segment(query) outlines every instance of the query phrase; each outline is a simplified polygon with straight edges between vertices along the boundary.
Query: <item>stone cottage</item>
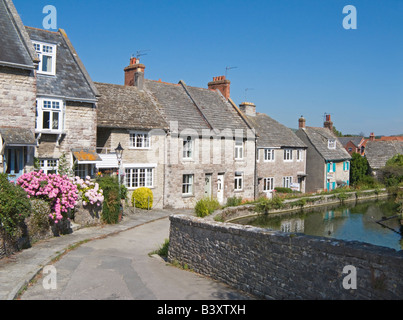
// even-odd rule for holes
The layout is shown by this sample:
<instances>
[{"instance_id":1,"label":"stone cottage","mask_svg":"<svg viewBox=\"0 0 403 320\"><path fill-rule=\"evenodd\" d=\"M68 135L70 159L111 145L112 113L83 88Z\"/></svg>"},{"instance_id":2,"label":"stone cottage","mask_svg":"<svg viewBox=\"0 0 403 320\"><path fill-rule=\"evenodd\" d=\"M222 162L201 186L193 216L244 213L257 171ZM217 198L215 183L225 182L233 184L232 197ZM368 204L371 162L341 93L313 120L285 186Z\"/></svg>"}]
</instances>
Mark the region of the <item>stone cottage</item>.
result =
<instances>
[{"instance_id":1,"label":"stone cottage","mask_svg":"<svg viewBox=\"0 0 403 320\"><path fill-rule=\"evenodd\" d=\"M100 160L96 153L96 106L98 95L96 88L64 30L60 29L56 32L26 27L27 32L39 58L39 65L36 73L37 81L36 104L36 123L31 124L35 131L37 148L36 149L36 156L39 160L40 169L47 173L57 172L60 158L63 156L74 170L75 175L82 177L94 175L96 162Z\"/></svg>"},{"instance_id":2,"label":"stone cottage","mask_svg":"<svg viewBox=\"0 0 403 320\"><path fill-rule=\"evenodd\" d=\"M11 0L0 0L0 97L0 171L9 174L9 179L14 180L24 173L33 169L34 165L35 139L34 133L35 123L36 77L35 71L38 66L39 60L32 44L20 18Z\"/></svg>"},{"instance_id":3,"label":"stone cottage","mask_svg":"<svg viewBox=\"0 0 403 320\"><path fill-rule=\"evenodd\" d=\"M142 87L131 85L130 81L124 85L120 85L101 83L95 83L101 96L98 103L98 113L97 151L102 161L96 164L99 171L108 174L118 171L118 162L115 151L120 143L124 150L121 168L121 180L128 189L130 198L132 191L140 187L146 187L152 190L154 198L153 208L162 208L164 203L164 162L166 150L166 137L169 127L167 123L160 113L154 102ZM134 81L134 74L130 80Z\"/></svg>"},{"instance_id":4,"label":"stone cottage","mask_svg":"<svg viewBox=\"0 0 403 320\"><path fill-rule=\"evenodd\" d=\"M366 147L365 157L367 158L371 173L375 176L377 175L378 171L386 165L386 162L394 156L399 154L403 154L403 141L393 140L389 141L375 140L374 139L367 142Z\"/></svg>"},{"instance_id":5,"label":"stone cottage","mask_svg":"<svg viewBox=\"0 0 403 320\"><path fill-rule=\"evenodd\" d=\"M266 114L256 112L256 107L253 103L245 102L240 105L241 111L245 114L249 122L256 130L258 136L257 143L257 155L256 159L258 186L258 190L259 194L263 193L271 197L272 193L276 187L290 188L296 191L305 192L306 164L306 152L307 146L296 135L292 130L286 127L270 117Z\"/></svg>"},{"instance_id":6,"label":"stone cottage","mask_svg":"<svg viewBox=\"0 0 403 320\"><path fill-rule=\"evenodd\" d=\"M306 171L307 175L306 182L306 192L315 192L323 190L332 190L340 186L349 185L350 169L350 161L351 157L340 142L333 132L333 123L329 114L327 115L323 128L317 127L306 127L306 121L302 116L299 120L299 128L296 134L307 146L306 164Z\"/></svg>"},{"instance_id":7,"label":"stone cottage","mask_svg":"<svg viewBox=\"0 0 403 320\"><path fill-rule=\"evenodd\" d=\"M223 77L214 78L207 88L188 87L182 80L177 84L149 80L144 77L145 66L136 58L132 58L128 67L125 68L125 86L119 86L96 83L102 95L100 102L100 112L98 118L98 147L114 149L120 141L125 149L122 166L125 170L125 183L129 190L142 186L153 186L158 206L177 208L193 208L197 201L205 197L218 199L223 205L229 197L239 197L253 199L255 195L254 177L255 173L255 134L229 96L229 88L230 82ZM162 194L163 200L159 201Z\"/></svg>"}]
</instances>

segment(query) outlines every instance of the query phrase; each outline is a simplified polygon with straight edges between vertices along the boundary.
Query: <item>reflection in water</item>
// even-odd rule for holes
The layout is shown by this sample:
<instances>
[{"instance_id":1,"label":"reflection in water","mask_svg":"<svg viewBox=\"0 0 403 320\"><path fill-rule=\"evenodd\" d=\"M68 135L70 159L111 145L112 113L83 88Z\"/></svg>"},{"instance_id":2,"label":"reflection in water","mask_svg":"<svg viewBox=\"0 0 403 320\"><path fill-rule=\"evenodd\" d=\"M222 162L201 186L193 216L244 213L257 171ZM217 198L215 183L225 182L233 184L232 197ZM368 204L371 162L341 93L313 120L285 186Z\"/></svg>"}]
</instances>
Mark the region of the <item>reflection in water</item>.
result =
<instances>
[{"instance_id":1,"label":"reflection in water","mask_svg":"<svg viewBox=\"0 0 403 320\"><path fill-rule=\"evenodd\" d=\"M345 240L352 240L364 242L387 247L399 250L403 249L403 240L402 242L400 219L395 218L396 212L396 205L393 199L385 200L361 202L339 206L331 206L314 209L306 209L297 213L289 213L275 216L265 215L258 216L257 218L238 220L237 223L257 226L285 232L291 232L304 233L308 235L322 236ZM378 223L376 223L381 220L385 227Z\"/></svg>"}]
</instances>

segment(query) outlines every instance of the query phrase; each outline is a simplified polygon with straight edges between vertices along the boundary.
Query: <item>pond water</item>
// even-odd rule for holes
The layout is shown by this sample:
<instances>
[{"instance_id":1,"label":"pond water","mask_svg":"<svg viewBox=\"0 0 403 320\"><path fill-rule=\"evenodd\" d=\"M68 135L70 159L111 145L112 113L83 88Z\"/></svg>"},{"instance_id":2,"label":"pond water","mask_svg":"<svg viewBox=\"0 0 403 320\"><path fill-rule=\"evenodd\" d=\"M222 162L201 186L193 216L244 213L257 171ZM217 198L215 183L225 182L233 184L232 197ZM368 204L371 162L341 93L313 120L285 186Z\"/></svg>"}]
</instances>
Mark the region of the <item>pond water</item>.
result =
<instances>
[{"instance_id":1,"label":"pond water","mask_svg":"<svg viewBox=\"0 0 403 320\"><path fill-rule=\"evenodd\" d=\"M294 232L345 240L354 240L391 248L398 250L403 250L403 242L402 237L403 229L400 224L400 220L396 216L396 205L393 199L360 202L335 206L330 206L313 209L306 209L296 213L289 213L277 215L261 215L257 217L250 218L246 218L235 221L235 223L260 227L286 232Z\"/></svg>"}]
</instances>

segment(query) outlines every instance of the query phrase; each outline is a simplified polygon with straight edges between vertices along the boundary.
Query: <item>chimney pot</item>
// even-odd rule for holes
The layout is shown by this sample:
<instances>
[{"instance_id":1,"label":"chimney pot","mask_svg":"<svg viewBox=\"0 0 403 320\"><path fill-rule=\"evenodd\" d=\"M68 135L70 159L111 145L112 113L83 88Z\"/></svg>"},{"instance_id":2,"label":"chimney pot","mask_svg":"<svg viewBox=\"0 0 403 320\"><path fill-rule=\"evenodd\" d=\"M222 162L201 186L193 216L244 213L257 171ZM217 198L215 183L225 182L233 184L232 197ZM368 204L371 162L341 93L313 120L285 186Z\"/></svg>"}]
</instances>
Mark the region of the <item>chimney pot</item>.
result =
<instances>
[{"instance_id":1,"label":"chimney pot","mask_svg":"<svg viewBox=\"0 0 403 320\"><path fill-rule=\"evenodd\" d=\"M208 88L211 90L216 90L218 89L225 98L227 101L230 97L230 83L231 83L228 79L227 81L225 76L219 76L217 77L213 77L213 81L208 83Z\"/></svg>"},{"instance_id":2,"label":"chimney pot","mask_svg":"<svg viewBox=\"0 0 403 320\"><path fill-rule=\"evenodd\" d=\"M324 123L324 128L328 128L331 131L333 131L333 122L331 120L331 115L327 114L329 115L326 115L326 121Z\"/></svg>"},{"instance_id":3,"label":"chimney pot","mask_svg":"<svg viewBox=\"0 0 403 320\"><path fill-rule=\"evenodd\" d=\"M145 65L141 64L138 58L133 58L133 56L130 60L130 65L124 69L125 75L125 86L136 86L139 90L143 90L144 78Z\"/></svg>"},{"instance_id":4,"label":"chimney pot","mask_svg":"<svg viewBox=\"0 0 403 320\"><path fill-rule=\"evenodd\" d=\"M299 119L299 128L301 129L305 129L306 127L306 121L304 117L302 115Z\"/></svg>"}]
</instances>

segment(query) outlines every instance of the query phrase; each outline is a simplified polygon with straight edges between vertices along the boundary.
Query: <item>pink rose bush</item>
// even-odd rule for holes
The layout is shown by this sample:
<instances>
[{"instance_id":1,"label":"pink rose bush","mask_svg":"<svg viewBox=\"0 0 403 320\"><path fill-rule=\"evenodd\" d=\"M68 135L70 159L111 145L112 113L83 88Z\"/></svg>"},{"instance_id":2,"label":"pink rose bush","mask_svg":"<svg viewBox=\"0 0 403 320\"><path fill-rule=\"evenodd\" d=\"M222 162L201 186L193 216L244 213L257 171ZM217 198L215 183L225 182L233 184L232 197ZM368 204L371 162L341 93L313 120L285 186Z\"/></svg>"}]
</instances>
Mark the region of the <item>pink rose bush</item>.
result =
<instances>
[{"instance_id":1,"label":"pink rose bush","mask_svg":"<svg viewBox=\"0 0 403 320\"><path fill-rule=\"evenodd\" d=\"M46 174L41 171L37 172L33 172L27 173L18 178L16 182L19 185L27 192L29 198L34 197L42 199L50 203L52 213L49 215L50 219L57 223L63 219L63 214L67 213L69 209L72 209L76 206L79 195L78 187L67 176L63 176L56 174Z\"/></svg>"},{"instance_id":2,"label":"pink rose bush","mask_svg":"<svg viewBox=\"0 0 403 320\"><path fill-rule=\"evenodd\" d=\"M95 205L99 207L103 205L104 199L103 190L99 188L99 184L92 182L90 177L88 175L84 180L79 177L75 177L72 182L77 186L80 196L84 206L91 205Z\"/></svg>"}]
</instances>

